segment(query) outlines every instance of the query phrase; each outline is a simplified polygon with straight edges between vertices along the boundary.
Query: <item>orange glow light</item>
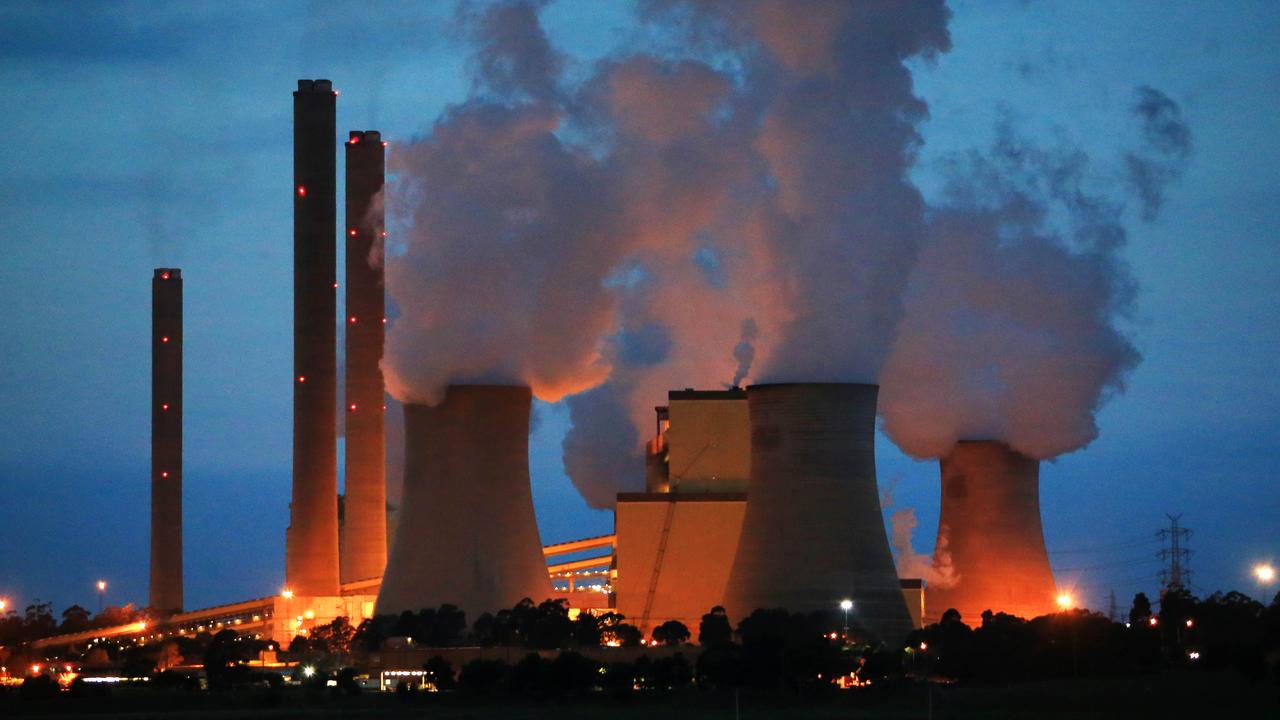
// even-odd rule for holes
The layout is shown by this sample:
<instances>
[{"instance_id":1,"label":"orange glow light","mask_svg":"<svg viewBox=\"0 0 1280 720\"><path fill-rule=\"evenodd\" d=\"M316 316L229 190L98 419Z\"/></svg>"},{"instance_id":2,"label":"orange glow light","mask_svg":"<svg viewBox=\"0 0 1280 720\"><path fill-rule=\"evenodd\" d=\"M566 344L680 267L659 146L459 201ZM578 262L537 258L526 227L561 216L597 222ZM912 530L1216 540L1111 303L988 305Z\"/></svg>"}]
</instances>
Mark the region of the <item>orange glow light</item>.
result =
<instances>
[{"instance_id":1,"label":"orange glow light","mask_svg":"<svg viewBox=\"0 0 1280 720\"><path fill-rule=\"evenodd\" d=\"M1057 596L1056 601L1058 607L1064 610L1072 608L1073 603L1073 599L1071 595L1066 593L1062 593Z\"/></svg>"}]
</instances>

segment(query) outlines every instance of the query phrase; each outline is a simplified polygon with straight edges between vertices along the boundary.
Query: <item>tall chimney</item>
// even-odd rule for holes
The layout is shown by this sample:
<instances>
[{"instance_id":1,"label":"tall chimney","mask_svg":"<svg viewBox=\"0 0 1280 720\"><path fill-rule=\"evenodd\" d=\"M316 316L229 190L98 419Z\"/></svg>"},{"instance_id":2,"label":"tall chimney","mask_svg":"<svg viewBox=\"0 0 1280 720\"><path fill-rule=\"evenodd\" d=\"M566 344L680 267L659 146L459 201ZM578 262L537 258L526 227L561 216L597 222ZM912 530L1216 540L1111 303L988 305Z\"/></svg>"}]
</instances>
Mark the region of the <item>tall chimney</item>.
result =
<instances>
[{"instance_id":1,"label":"tall chimney","mask_svg":"<svg viewBox=\"0 0 1280 720\"><path fill-rule=\"evenodd\" d=\"M481 614L511 607L525 597L537 602L550 597L551 588L537 527L530 486L528 445L531 393L528 387L484 385L450 385L442 404L434 407L411 404L404 405L405 431L404 487L394 541L377 602L377 614L398 614L452 603L465 611L470 622Z\"/></svg>"},{"instance_id":2,"label":"tall chimney","mask_svg":"<svg viewBox=\"0 0 1280 720\"><path fill-rule=\"evenodd\" d=\"M946 610L955 608L969 624L978 624L984 609L1030 618L1055 612L1055 583L1044 542L1039 503L1039 461L1024 456L998 441L962 441L940 462L942 494L938 537L934 559L936 566L950 566L956 581L951 585L933 583L926 588L926 611L930 621L937 621Z\"/></svg>"},{"instance_id":3,"label":"tall chimney","mask_svg":"<svg viewBox=\"0 0 1280 720\"><path fill-rule=\"evenodd\" d=\"M891 644L902 640L912 629L887 539L876 482L874 439L878 386L862 384L761 384L747 388L751 435L751 463L747 505L737 554L731 571L725 605L736 621L761 608L784 608L793 612L823 611L840 617L842 599L854 601L848 620Z\"/></svg>"},{"instance_id":4,"label":"tall chimney","mask_svg":"<svg viewBox=\"0 0 1280 720\"><path fill-rule=\"evenodd\" d=\"M294 398L293 478L290 526L287 533L286 577L289 588L299 595L337 595L339 587L336 451L336 97L329 80L299 80L294 97Z\"/></svg>"},{"instance_id":5,"label":"tall chimney","mask_svg":"<svg viewBox=\"0 0 1280 720\"><path fill-rule=\"evenodd\" d=\"M379 131L351 131L346 146L346 251L345 396L346 402L344 523L341 552L341 578L344 583L382 576L387 560L384 416L384 385L380 367L385 327L384 275L381 255L384 233L384 212L379 196L384 185L385 159L384 147Z\"/></svg>"},{"instance_id":6,"label":"tall chimney","mask_svg":"<svg viewBox=\"0 0 1280 720\"><path fill-rule=\"evenodd\" d=\"M156 268L153 273L152 362L151 554L149 607L162 612L180 612L183 607L182 465L182 433L183 391L182 376L183 319L181 270L177 268Z\"/></svg>"}]
</instances>

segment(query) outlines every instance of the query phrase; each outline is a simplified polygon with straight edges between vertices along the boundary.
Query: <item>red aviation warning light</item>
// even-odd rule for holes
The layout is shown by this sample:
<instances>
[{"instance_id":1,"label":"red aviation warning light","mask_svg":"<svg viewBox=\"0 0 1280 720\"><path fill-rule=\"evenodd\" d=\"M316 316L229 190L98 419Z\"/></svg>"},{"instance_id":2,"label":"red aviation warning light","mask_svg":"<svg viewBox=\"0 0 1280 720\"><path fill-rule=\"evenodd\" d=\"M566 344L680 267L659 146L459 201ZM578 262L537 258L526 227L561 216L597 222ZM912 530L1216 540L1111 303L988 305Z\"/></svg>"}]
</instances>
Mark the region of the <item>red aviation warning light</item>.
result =
<instances>
[{"instance_id":1,"label":"red aviation warning light","mask_svg":"<svg viewBox=\"0 0 1280 720\"><path fill-rule=\"evenodd\" d=\"M349 144L358 144L360 140L360 136L352 134L349 139Z\"/></svg>"},{"instance_id":2,"label":"red aviation warning light","mask_svg":"<svg viewBox=\"0 0 1280 720\"><path fill-rule=\"evenodd\" d=\"M296 192L299 197L306 197L307 191L305 186L297 186Z\"/></svg>"},{"instance_id":3,"label":"red aviation warning light","mask_svg":"<svg viewBox=\"0 0 1280 720\"><path fill-rule=\"evenodd\" d=\"M170 273L168 272L163 272L161 275L161 279L164 280L169 280L170 278Z\"/></svg>"},{"instance_id":4,"label":"red aviation warning light","mask_svg":"<svg viewBox=\"0 0 1280 720\"><path fill-rule=\"evenodd\" d=\"M305 376L304 376L299 375L297 379L299 383L304 383L306 380Z\"/></svg>"},{"instance_id":5,"label":"red aviation warning light","mask_svg":"<svg viewBox=\"0 0 1280 720\"><path fill-rule=\"evenodd\" d=\"M164 335L161 339L162 344L163 343L168 343L169 341L169 337Z\"/></svg>"},{"instance_id":6,"label":"red aviation warning light","mask_svg":"<svg viewBox=\"0 0 1280 720\"><path fill-rule=\"evenodd\" d=\"M167 479L169 475L170 474L166 471L162 471L161 474L161 478L163 478Z\"/></svg>"},{"instance_id":7,"label":"red aviation warning light","mask_svg":"<svg viewBox=\"0 0 1280 720\"><path fill-rule=\"evenodd\" d=\"M166 411L169 409L169 405L166 403L161 406L162 411Z\"/></svg>"},{"instance_id":8,"label":"red aviation warning light","mask_svg":"<svg viewBox=\"0 0 1280 720\"><path fill-rule=\"evenodd\" d=\"M357 407L357 405L353 403L354 404L350 404L348 409L352 412L356 411Z\"/></svg>"},{"instance_id":9,"label":"red aviation warning light","mask_svg":"<svg viewBox=\"0 0 1280 720\"><path fill-rule=\"evenodd\" d=\"M357 318L355 316L351 316L348 321L352 324L354 324L357 322Z\"/></svg>"},{"instance_id":10,"label":"red aviation warning light","mask_svg":"<svg viewBox=\"0 0 1280 720\"><path fill-rule=\"evenodd\" d=\"M354 237L357 235L357 230L353 228L349 230L349 236Z\"/></svg>"}]
</instances>

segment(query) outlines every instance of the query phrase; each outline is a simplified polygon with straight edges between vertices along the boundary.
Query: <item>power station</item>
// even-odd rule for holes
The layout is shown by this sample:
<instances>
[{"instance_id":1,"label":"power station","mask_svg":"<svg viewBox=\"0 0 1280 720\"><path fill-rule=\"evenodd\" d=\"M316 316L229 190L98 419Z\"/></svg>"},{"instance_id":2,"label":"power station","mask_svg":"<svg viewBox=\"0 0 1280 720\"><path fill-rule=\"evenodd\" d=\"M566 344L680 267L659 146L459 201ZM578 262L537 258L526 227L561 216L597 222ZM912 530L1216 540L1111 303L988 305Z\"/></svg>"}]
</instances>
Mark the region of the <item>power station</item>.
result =
<instances>
[{"instance_id":1,"label":"power station","mask_svg":"<svg viewBox=\"0 0 1280 720\"><path fill-rule=\"evenodd\" d=\"M336 92L329 80L300 80L294 94L294 264L293 471L284 586L263 598L183 613L182 536L182 275L178 268L157 268L153 274L151 606L162 618L153 633L231 626L282 642L340 616L355 625L370 617L456 604L471 620L528 599L565 598L577 611L618 611L645 632L671 619L693 627L712 606L724 605L736 623L758 608L835 612L843 606L858 637L892 643L952 606L972 623L986 609L1029 617L1053 611L1055 588L1040 524L1038 463L995 441L960 442L941 462L942 507L935 565L950 564L951 581L924 587L921 580L897 576L878 495L874 446L877 385L797 382L715 390L674 389L656 410L655 434L644 447L645 492L617 495L614 535L544 546L538 534L529 473L531 390L519 385L450 385L439 405L405 404L404 492L393 537L388 541L384 380L380 367L387 322L383 265L385 145L379 130L352 130L345 140L345 306L338 318ZM339 518L338 436L345 441L343 518ZM338 327L344 330L345 376L338 400ZM137 634L145 630L129 626L94 633Z\"/></svg>"}]
</instances>

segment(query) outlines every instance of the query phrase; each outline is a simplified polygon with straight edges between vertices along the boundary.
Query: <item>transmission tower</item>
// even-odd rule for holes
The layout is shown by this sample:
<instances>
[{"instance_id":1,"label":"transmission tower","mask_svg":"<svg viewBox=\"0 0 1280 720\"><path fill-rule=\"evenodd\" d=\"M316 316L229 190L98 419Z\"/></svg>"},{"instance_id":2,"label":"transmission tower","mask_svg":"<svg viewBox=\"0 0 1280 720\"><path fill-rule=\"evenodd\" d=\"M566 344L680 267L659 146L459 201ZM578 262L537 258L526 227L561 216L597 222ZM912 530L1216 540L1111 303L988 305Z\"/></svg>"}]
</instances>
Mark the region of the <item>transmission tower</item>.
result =
<instances>
[{"instance_id":1,"label":"transmission tower","mask_svg":"<svg viewBox=\"0 0 1280 720\"><path fill-rule=\"evenodd\" d=\"M1160 578L1162 594L1171 590L1184 589L1190 584L1191 572L1189 566L1189 558L1191 551L1186 545L1192 534L1190 528L1180 527L1179 522L1182 515L1167 515L1170 521L1170 527L1158 531L1157 536L1162 542L1166 543L1166 547L1159 551L1158 556L1168 563L1167 568L1161 571Z\"/></svg>"}]
</instances>

